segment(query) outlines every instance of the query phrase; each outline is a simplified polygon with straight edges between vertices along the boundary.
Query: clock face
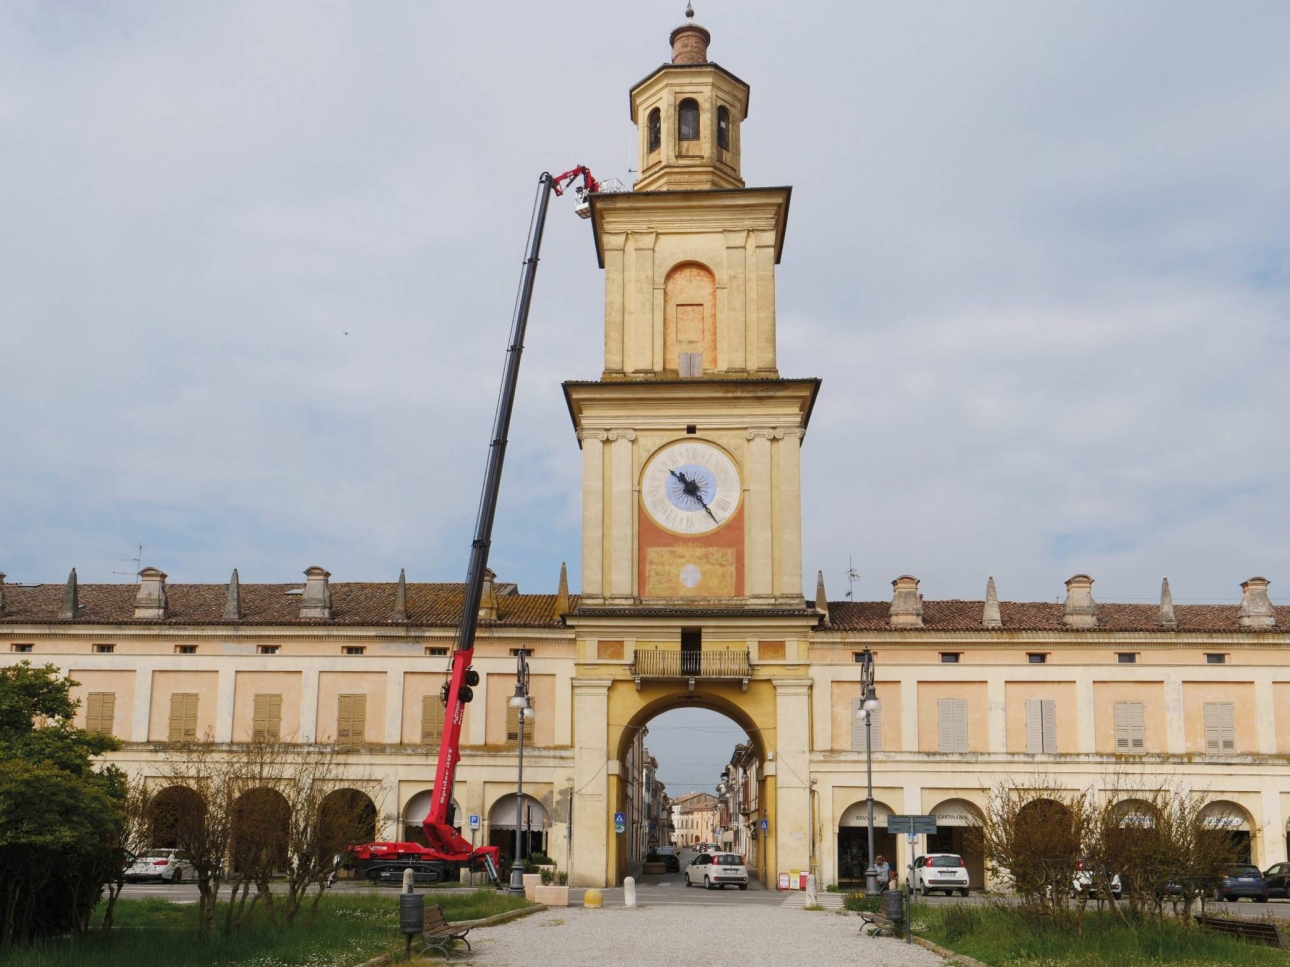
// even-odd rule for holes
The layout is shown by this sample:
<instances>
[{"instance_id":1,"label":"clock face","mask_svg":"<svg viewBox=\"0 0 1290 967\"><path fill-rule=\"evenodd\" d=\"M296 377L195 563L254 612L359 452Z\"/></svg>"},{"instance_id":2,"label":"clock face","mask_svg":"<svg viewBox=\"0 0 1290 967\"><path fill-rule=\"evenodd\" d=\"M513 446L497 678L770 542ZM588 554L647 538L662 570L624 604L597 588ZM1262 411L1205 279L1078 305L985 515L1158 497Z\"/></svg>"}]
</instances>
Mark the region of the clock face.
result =
<instances>
[{"instance_id":1,"label":"clock face","mask_svg":"<svg viewBox=\"0 0 1290 967\"><path fill-rule=\"evenodd\" d=\"M693 535L713 531L726 522L738 507L741 495L739 473L734 461L722 450L712 445L696 441L673 444L663 448L653 455L645 470L641 489L643 505L653 520L664 529L678 534Z\"/></svg>"}]
</instances>

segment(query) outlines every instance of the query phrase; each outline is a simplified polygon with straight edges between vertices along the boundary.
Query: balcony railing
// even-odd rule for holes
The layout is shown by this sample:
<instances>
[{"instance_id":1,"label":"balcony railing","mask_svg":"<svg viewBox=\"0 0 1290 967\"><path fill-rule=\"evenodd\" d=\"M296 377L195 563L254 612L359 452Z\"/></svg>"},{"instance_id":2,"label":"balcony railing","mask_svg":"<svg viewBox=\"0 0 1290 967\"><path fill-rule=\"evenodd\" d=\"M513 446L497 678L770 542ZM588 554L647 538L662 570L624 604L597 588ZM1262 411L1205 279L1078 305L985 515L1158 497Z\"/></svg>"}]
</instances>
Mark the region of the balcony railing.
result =
<instances>
[{"instance_id":1,"label":"balcony railing","mask_svg":"<svg viewBox=\"0 0 1290 967\"><path fill-rule=\"evenodd\" d=\"M745 691L751 671L750 656L747 650L686 651L658 648L637 648L632 663L632 673L639 688L642 679L689 679L691 690L695 679L740 680Z\"/></svg>"}]
</instances>

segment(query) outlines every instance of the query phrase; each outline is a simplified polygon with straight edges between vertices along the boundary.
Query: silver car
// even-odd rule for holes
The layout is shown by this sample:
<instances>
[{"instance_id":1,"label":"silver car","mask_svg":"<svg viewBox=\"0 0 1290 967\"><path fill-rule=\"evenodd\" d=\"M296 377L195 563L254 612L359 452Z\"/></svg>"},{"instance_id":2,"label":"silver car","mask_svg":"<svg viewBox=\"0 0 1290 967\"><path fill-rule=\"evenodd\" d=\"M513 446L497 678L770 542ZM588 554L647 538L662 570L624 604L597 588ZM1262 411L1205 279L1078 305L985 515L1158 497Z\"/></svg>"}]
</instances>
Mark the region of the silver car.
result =
<instances>
[{"instance_id":1,"label":"silver car","mask_svg":"<svg viewBox=\"0 0 1290 967\"><path fill-rule=\"evenodd\" d=\"M134 882L153 879L174 884L179 883L187 876L193 875L194 869L186 853L172 849L161 848L148 850L136 857L123 878L128 882Z\"/></svg>"}]
</instances>

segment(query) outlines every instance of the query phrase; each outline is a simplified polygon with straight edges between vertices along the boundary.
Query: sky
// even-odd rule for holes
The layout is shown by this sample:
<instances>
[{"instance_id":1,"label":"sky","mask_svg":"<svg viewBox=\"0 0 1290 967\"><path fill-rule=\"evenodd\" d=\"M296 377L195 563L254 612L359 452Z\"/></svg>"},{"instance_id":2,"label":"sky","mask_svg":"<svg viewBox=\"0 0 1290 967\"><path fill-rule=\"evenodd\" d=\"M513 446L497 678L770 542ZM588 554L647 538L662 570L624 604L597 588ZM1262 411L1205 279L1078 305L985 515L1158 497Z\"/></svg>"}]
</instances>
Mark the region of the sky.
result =
<instances>
[{"instance_id":1,"label":"sky","mask_svg":"<svg viewBox=\"0 0 1290 967\"><path fill-rule=\"evenodd\" d=\"M337 580L459 580L464 571L536 177L581 163L630 184L635 153L627 90L665 60L682 2L640 2L582 12L520 2L60 4L13 0L0 6L0 568L12 582L131 580L135 548L177 582L298 581L305 566L323 564ZM1290 295L1289 5L1282 2L812 3L702 0L695 10L714 36L709 56L751 84L750 116L741 129L746 183L794 186L786 243L777 278L781 374L824 379L803 450L803 526L807 592L822 569L831 598L843 597L853 567L857 598L889 599L892 577L914 573L928 598L980 598L991 574L1005 600L1060 600L1070 574L1091 573L1100 600L1154 600L1166 574L1177 601L1237 602L1240 582L1254 574L1290 586L1290 430L1285 383ZM603 284L588 226L564 198L553 205L534 302L490 564L524 591L554 591L562 560L579 585L580 458L559 382L598 377L602 367Z\"/></svg>"}]
</instances>

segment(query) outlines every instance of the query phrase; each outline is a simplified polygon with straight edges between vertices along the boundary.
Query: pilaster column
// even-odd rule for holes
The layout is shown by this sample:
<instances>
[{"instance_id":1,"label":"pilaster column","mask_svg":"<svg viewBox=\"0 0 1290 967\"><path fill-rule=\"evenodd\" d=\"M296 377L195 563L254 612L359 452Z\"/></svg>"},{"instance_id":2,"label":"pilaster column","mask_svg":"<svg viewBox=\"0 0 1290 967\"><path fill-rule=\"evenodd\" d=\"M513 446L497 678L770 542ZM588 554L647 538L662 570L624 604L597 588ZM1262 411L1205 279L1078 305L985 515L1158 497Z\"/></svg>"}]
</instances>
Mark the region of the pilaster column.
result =
<instances>
[{"instance_id":1,"label":"pilaster column","mask_svg":"<svg viewBox=\"0 0 1290 967\"><path fill-rule=\"evenodd\" d=\"M573 828L572 854L570 858L570 885L582 887L606 887L608 878L606 847L609 835L612 806L609 797L608 696L611 679L576 679L572 681L574 713L574 792L571 821Z\"/></svg>"},{"instance_id":2,"label":"pilaster column","mask_svg":"<svg viewBox=\"0 0 1290 967\"><path fill-rule=\"evenodd\" d=\"M627 296L630 304L626 329L626 341L630 348L630 355L626 361L626 370L634 372L651 372L661 368L662 359L654 360L654 247L657 232L632 233L633 253L633 268L630 291Z\"/></svg>"},{"instance_id":3,"label":"pilaster column","mask_svg":"<svg viewBox=\"0 0 1290 967\"><path fill-rule=\"evenodd\" d=\"M136 671L136 680L134 694L134 705L131 729L131 742L146 742L150 739L148 734L151 711L151 697L153 677L153 668L148 665Z\"/></svg>"},{"instance_id":4,"label":"pilaster column","mask_svg":"<svg viewBox=\"0 0 1290 967\"><path fill-rule=\"evenodd\" d=\"M1096 752L1095 708L1094 685L1091 675L1086 672L1076 674L1076 695L1077 715L1076 719L1077 739L1077 752L1081 754L1092 754Z\"/></svg>"},{"instance_id":5,"label":"pilaster column","mask_svg":"<svg viewBox=\"0 0 1290 967\"><path fill-rule=\"evenodd\" d=\"M725 333L726 351L725 367L727 371L740 372L749 368L747 363L746 268L746 248L748 232L744 230L724 232L726 255L726 285L724 291L725 305L721 304L722 292L718 293L718 318L725 320L721 331Z\"/></svg>"},{"instance_id":6,"label":"pilaster column","mask_svg":"<svg viewBox=\"0 0 1290 967\"><path fill-rule=\"evenodd\" d=\"M1186 754L1186 744L1182 681L1180 671L1171 671L1165 672L1164 694L1166 729L1166 753L1177 755Z\"/></svg>"},{"instance_id":7,"label":"pilaster column","mask_svg":"<svg viewBox=\"0 0 1290 967\"><path fill-rule=\"evenodd\" d=\"M992 676L987 683L988 729L988 751L992 753L1002 753L1007 751L1006 718L1006 692L1004 680L998 676Z\"/></svg>"},{"instance_id":8,"label":"pilaster column","mask_svg":"<svg viewBox=\"0 0 1290 967\"><path fill-rule=\"evenodd\" d=\"M1277 753L1274 713L1274 697L1272 680L1265 676L1259 676L1254 683L1257 743L1258 753L1265 755L1273 755ZM1282 836L1283 844L1286 837Z\"/></svg>"},{"instance_id":9,"label":"pilaster column","mask_svg":"<svg viewBox=\"0 0 1290 967\"><path fill-rule=\"evenodd\" d=\"M236 673L234 668L219 668L218 674L215 741L219 743L228 743L232 741L235 698Z\"/></svg>"},{"instance_id":10,"label":"pilaster column","mask_svg":"<svg viewBox=\"0 0 1290 967\"><path fill-rule=\"evenodd\" d=\"M311 743L316 740L317 732L318 702L318 680L319 672L317 667L306 667L302 670L299 732L300 742Z\"/></svg>"},{"instance_id":11,"label":"pilaster column","mask_svg":"<svg viewBox=\"0 0 1290 967\"><path fill-rule=\"evenodd\" d=\"M916 675L910 675L901 678L901 741L900 750L907 752L918 752L919 748L918 718L919 710L918 679Z\"/></svg>"},{"instance_id":12,"label":"pilaster column","mask_svg":"<svg viewBox=\"0 0 1290 967\"><path fill-rule=\"evenodd\" d=\"M749 597L770 597L773 593L773 534L771 476L771 441L777 432L774 428L751 428L745 433L749 444L748 474L747 557L745 564L745 594Z\"/></svg>"},{"instance_id":13,"label":"pilaster column","mask_svg":"<svg viewBox=\"0 0 1290 967\"><path fill-rule=\"evenodd\" d=\"M605 359L604 368L606 372L622 373L624 364L624 296L625 290L624 253L626 234L612 233L601 236L605 263Z\"/></svg>"},{"instance_id":14,"label":"pilaster column","mask_svg":"<svg viewBox=\"0 0 1290 967\"><path fill-rule=\"evenodd\" d=\"M776 805L776 831L778 870L808 870L810 861L809 797L810 761L809 715L811 679L774 679L776 702L776 734L774 750L777 762Z\"/></svg>"},{"instance_id":15,"label":"pilaster column","mask_svg":"<svg viewBox=\"0 0 1290 967\"><path fill-rule=\"evenodd\" d=\"M607 435L611 445L611 475L609 596L618 599L630 599L634 596L632 562L634 539L633 517L634 503L633 442L637 436L632 429L610 429Z\"/></svg>"},{"instance_id":16,"label":"pilaster column","mask_svg":"<svg viewBox=\"0 0 1290 967\"><path fill-rule=\"evenodd\" d=\"M479 685L473 687L473 700L466 706L463 733L468 737L462 741L474 746L485 746L487 742L486 730L489 687L489 675L481 673Z\"/></svg>"},{"instance_id":17,"label":"pilaster column","mask_svg":"<svg viewBox=\"0 0 1290 967\"><path fill-rule=\"evenodd\" d=\"M778 594L792 597L795 601L803 598L801 492L800 447L805 431L802 427L782 428L782 437L778 441L779 525L778 537L780 546Z\"/></svg>"},{"instance_id":18,"label":"pilaster column","mask_svg":"<svg viewBox=\"0 0 1290 967\"><path fill-rule=\"evenodd\" d=\"M385 743L393 745L398 745L402 743L402 726L404 691L404 670L400 668L387 670L386 720L385 729Z\"/></svg>"},{"instance_id":19,"label":"pilaster column","mask_svg":"<svg viewBox=\"0 0 1290 967\"><path fill-rule=\"evenodd\" d=\"M1287 861L1287 839L1285 834L1286 824L1281 802L1281 793L1274 782L1261 793L1262 807L1263 833L1256 838L1261 855L1260 866L1266 868L1277 862Z\"/></svg>"},{"instance_id":20,"label":"pilaster column","mask_svg":"<svg viewBox=\"0 0 1290 967\"><path fill-rule=\"evenodd\" d=\"M581 429L576 433L582 445L583 467L582 572L581 593L584 598L601 598L604 593L603 575L604 533L604 459L603 448L607 435L604 430Z\"/></svg>"},{"instance_id":21,"label":"pilaster column","mask_svg":"<svg viewBox=\"0 0 1290 967\"><path fill-rule=\"evenodd\" d=\"M757 297L757 354L756 369L764 371L773 371L777 369L776 352L776 317L774 264L775 252L775 237L773 232L767 231L756 231L755 265Z\"/></svg>"}]
</instances>

